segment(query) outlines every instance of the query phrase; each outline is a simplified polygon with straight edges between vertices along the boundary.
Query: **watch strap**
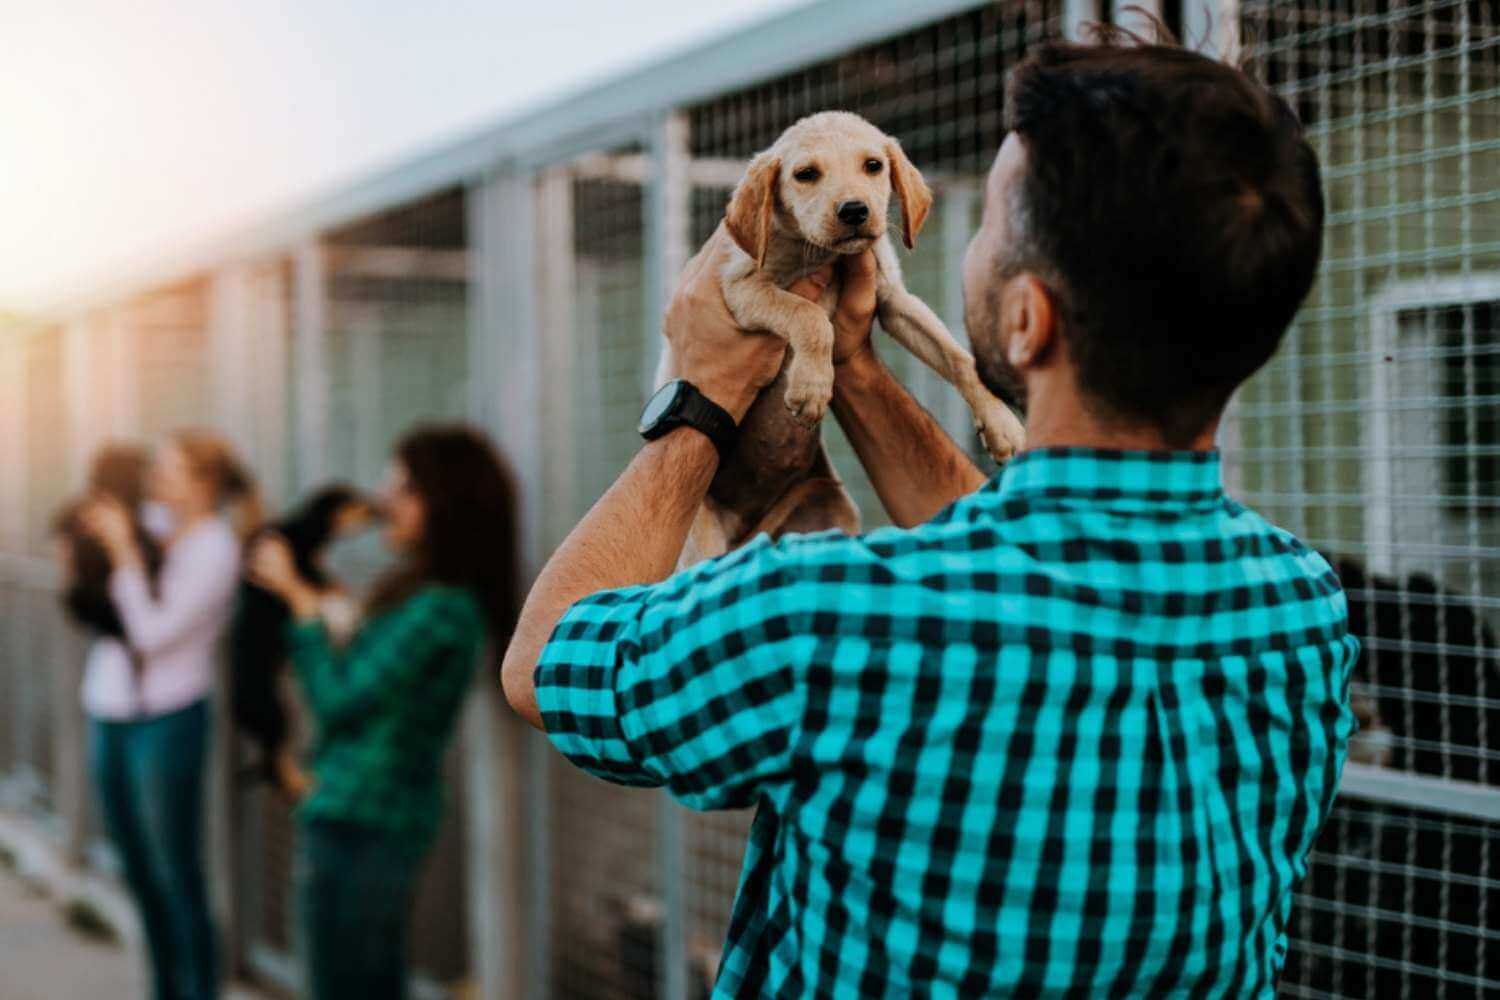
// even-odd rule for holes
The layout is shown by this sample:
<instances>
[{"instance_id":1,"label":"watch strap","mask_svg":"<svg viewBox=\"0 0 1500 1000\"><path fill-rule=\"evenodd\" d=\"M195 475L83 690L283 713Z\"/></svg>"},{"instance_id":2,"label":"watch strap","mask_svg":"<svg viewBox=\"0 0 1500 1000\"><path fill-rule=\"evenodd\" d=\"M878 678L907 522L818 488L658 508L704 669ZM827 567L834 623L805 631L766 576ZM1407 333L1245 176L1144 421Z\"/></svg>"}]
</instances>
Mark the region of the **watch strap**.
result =
<instances>
[{"instance_id":1,"label":"watch strap","mask_svg":"<svg viewBox=\"0 0 1500 1000\"><path fill-rule=\"evenodd\" d=\"M722 459L727 459L733 449L737 436L737 426L735 420L726 410L710 399L690 383L683 383L686 390L681 400L677 415L679 421L701 431L714 443Z\"/></svg>"}]
</instances>

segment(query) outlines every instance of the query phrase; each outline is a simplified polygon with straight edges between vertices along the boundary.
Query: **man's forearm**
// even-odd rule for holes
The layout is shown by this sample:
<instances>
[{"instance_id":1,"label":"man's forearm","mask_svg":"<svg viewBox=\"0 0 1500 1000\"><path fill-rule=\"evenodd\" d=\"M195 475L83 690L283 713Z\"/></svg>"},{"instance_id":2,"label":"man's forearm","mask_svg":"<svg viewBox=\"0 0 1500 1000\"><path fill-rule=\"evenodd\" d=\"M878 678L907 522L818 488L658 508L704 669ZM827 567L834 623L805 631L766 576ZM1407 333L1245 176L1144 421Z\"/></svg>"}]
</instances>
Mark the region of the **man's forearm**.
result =
<instances>
[{"instance_id":1,"label":"man's forearm","mask_svg":"<svg viewBox=\"0 0 1500 1000\"><path fill-rule=\"evenodd\" d=\"M893 522L906 528L926 521L956 499L974 491L986 480L981 471L931 416L912 397L871 350L866 350L842 364L836 375L832 409Z\"/></svg>"},{"instance_id":2,"label":"man's forearm","mask_svg":"<svg viewBox=\"0 0 1500 1000\"><path fill-rule=\"evenodd\" d=\"M711 441L696 431L684 428L646 445L555 552L538 577L524 605L502 667L502 681L508 701L532 725L542 728L532 676L541 652L560 618L575 601L601 590L662 580L673 573L695 516L717 467L718 455Z\"/></svg>"}]
</instances>

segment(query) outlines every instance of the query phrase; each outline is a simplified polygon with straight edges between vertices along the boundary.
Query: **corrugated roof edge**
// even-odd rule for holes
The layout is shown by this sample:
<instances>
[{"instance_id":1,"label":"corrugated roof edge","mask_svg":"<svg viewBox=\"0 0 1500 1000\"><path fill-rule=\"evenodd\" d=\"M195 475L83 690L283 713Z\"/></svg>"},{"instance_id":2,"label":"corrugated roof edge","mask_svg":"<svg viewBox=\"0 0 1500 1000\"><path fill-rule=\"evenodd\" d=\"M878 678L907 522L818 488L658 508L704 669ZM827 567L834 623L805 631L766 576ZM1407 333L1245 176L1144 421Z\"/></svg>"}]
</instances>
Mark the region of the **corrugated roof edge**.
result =
<instances>
[{"instance_id":1,"label":"corrugated roof edge","mask_svg":"<svg viewBox=\"0 0 1500 1000\"><path fill-rule=\"evenodd\" d=\"M330 229L513 166L531 167L639 138L654 115L729 92L985 4L976 0L819 0L612 78L594 82L559 99L499 121L462 138L363 177L341 182L262 221L181 250L166 250L123 275L62 298L34 314L55 323L236 262L262 258Z\"/></svg>"}]
</instances>

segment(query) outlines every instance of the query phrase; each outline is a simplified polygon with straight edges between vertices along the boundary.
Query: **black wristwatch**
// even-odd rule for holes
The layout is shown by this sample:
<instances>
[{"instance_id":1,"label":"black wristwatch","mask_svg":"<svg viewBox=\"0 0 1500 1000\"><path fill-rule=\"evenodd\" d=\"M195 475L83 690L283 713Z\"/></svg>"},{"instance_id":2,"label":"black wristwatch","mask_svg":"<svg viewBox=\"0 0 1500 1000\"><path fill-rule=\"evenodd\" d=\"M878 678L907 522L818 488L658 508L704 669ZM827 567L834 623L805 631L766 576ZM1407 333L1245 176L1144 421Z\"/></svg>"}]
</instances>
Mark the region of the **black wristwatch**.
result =
<instances>
[{"instance_id":1,"label":"black wristwatch","mask_svg":"<svg viewBox=\"0 0 1500 1000\"><path fill-rule=\"evenodd\" d=\"M643 409L638 429L645 440L654 440L682 426L689 426L705 434L716 446L722 461L732 452L737 434L737 426L732 416L685 379L675 379L664 384L651 398Z\"/></svg>"}]
</instances>

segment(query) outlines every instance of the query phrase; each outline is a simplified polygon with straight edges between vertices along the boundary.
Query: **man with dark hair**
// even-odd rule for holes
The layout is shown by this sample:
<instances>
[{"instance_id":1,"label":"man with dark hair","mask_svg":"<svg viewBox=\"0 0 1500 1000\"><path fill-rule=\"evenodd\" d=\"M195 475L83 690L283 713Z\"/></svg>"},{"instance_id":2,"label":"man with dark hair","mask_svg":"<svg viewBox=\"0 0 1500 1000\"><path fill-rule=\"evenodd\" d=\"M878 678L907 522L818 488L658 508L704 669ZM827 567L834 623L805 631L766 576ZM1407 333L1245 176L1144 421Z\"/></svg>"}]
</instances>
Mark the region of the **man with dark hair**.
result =
<instances>
[{"instance_id":1,"label":"man with dark hair","mask_svg":"<svg viewBox=\"0 0 1500 1000\"><path fill-rule=\"evenodd\" d=\"M1335 793L1351 723L1345 687L1355 650L1338 581L1323 559L1223 494L1213 436L1228 395L1272 354L1315 275L1323 213L1316 162L1288 108L1238 71L1177 48L1054 45L1011 74L1009 132L988 179L984 219L964 263L969 332L986 384L1028 406L1028 448L989 482L892 377L873 352L874 264L868 256L847 260L836 323L834 409L896 526L853 539L832 534L757 541L728 556L670 576L720 453L695 421L651 441L553 556L528 599L503 669L509 700L577 765L614 782L664 787L692 808L759 806L716 988L717 995L1271 995L1284 959L1291 894ZM738 419L783 363L781 341L735 329L712 274L688 273L665 326L699 392Z\"/></svg>"}]
</instances>

